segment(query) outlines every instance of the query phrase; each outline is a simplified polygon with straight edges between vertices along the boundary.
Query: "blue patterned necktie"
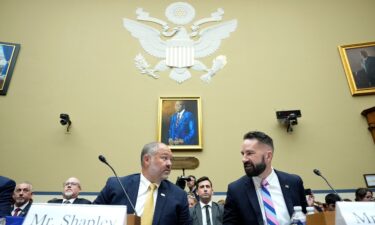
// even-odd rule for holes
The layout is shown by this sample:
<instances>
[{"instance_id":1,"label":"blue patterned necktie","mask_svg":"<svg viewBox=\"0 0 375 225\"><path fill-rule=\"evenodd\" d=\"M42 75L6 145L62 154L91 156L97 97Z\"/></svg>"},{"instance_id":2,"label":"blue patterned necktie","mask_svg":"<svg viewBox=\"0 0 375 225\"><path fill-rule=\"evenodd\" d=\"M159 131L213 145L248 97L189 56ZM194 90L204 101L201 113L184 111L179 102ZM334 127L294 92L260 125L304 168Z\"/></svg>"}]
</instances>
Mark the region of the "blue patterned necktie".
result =
<instances>
[{"instance_id":1,"label":"blue patterned necktie","mask_svg":"<svg viewBox=\"0 0 375 225\"><path fill-rule=\"evenodd\" d=\"M279 223L277 219L276 213L272 200L270 193L267 187L270 184L266 181L268 180L263 179L261 183L261 193L264 207L266 219L268 225L279 225Z\"/></svg>"}]
</instances>

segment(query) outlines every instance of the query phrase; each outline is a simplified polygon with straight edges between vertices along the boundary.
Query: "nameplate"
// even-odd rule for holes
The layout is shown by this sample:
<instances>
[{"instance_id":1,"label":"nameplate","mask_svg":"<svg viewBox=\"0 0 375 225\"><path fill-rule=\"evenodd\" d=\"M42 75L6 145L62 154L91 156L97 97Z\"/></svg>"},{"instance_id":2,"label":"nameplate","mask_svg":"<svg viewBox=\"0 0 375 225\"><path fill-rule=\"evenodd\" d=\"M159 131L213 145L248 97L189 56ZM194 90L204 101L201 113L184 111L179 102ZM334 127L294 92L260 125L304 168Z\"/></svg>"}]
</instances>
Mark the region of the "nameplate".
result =
<instances>
[{"instance_id":1,"label":"nameplate","mask_svg":"<svg viewBox=\"0 0 375 225\"><path fill-rule=\"evenodd\" d=\"M126 225L126 220L127 210L126 206L93 205L75 204L57 204L37 203L33 203L24 221L23 225Z\"/></svg>"},{"instance_id":2,"label":"nameplate","mask_svg":"<svg viewBox=\"0 0 375 225\"><path fill-rule=\"evenodd\" d=\"M375 223L375 202L336 202L336 225L365 225L369 224L374 225Z\"/></svg>"}]
</instances>

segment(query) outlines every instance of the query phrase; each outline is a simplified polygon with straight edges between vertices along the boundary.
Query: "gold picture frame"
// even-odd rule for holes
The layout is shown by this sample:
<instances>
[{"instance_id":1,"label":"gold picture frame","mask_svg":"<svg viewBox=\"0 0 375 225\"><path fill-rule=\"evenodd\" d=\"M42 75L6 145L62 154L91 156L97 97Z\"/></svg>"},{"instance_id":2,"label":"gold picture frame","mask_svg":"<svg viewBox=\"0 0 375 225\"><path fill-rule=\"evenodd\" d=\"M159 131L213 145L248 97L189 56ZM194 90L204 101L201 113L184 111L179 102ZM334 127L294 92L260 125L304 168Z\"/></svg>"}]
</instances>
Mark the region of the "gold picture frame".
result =
<instances>
[{"instance_id":1,"label":"gold picture frame","mask_svg":"<svg viewBox=\"0 0 375 225\"><path fill-rule=\"evenodd\" d=\"M202 150L202 122L201 97L160 97L158 107L158 141L166 144L173 150Z\"/></svg>"},{"instance_id":2,"label":"gold picture frame","mask_svg":"<svg viewBox=\"0 0 375 225\"><path fill-rule=\"evenodd\" d=\"M20 49L20 44L11 43L5 42L0 42L0 95L6 95L8 90L9 86L12 76L17 59Z\"/></svg>"},{"instance_id":3,"label":"gold picture frame","mask_svg":"<svg viewBox=\"0 0 375 225\"><path fill-rule=\"evenodd\" d=\"M352 96L359 95L375 94L375 42L367 42L365 43L353 44L338 46L339 51L343 65L351 92Z\"/></svg>"}]
</instances>

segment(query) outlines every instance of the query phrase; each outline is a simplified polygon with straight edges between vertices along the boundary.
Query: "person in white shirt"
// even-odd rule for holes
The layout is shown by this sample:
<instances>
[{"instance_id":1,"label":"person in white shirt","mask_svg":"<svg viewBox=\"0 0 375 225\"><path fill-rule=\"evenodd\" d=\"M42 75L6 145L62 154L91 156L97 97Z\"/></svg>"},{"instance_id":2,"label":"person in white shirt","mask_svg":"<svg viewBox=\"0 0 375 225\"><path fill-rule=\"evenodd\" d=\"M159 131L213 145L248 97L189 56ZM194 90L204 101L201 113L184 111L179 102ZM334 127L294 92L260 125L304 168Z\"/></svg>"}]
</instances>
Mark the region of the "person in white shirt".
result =
<instances>
[{"instance_id":1,"label":"person in white shirt","mask_svg":"<svg viewBox=\"0 0 375 225\"><path fill-rule=\"evenodd\" d=\"M305 213L307 204L304 192L303 180L297 175L291 174L276 170L272 166L272 161L274 154L274 147L272 138L260 131L251 131L244 135L243 142L241 147L242 161L246 175L228 185L227 197L224 208L223 225L244 225L248 224L257 225L289 225L294 206L301 206Z\"/></svg>"},{"instance_id":2,"label":"person in white shirt","mask_svg":"<svg viewBox=\"0 0 375 225\"><path fill-rule=\"evenodd\" d=\"M78 197L81 190L81 183L78 178L74 177L70 177L63 183L63 187L64 189L62 193L63 198L62 199L58 199L56 198L48 201L48 203L53 203L72 204L91 204L91 201L87 200L88 199L80 198Z\"/></svg>"},{"instance_id":3,"label":"person in white shirt","mask_svg":"<svg viewBox=\"0 0 375 225\"><path fill-rule=\"evenodd\" d=\"M205 176L198 179L196 183L196 191L199 196L199 201L194 207L190 208L190 215L193 221L192 225L222 225L223 217L223 210L224 212L223 206L216 203L212 201L212 197L213 193L212 183L208 177Z\"/></svg>"}]
</instances>

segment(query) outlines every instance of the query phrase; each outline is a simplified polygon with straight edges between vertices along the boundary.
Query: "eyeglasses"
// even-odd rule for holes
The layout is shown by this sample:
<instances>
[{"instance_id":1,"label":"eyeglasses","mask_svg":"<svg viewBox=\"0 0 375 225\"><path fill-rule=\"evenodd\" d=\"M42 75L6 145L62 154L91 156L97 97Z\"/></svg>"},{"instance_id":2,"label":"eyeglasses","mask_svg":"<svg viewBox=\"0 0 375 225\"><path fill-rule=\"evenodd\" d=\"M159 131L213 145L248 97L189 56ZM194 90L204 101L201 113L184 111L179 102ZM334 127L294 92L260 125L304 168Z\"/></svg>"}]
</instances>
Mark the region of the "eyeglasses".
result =
<instances>
[{"instance_id":1,"label":"eyeglasses","mask_svg":"<svg viewBox=\"0 0 375 225\"><path fill-rule=\"evenodd\" d=\"M63 186L79 186L79 183L75 182L67 182L63 183Z\"/></svg>"}]
</instances>

